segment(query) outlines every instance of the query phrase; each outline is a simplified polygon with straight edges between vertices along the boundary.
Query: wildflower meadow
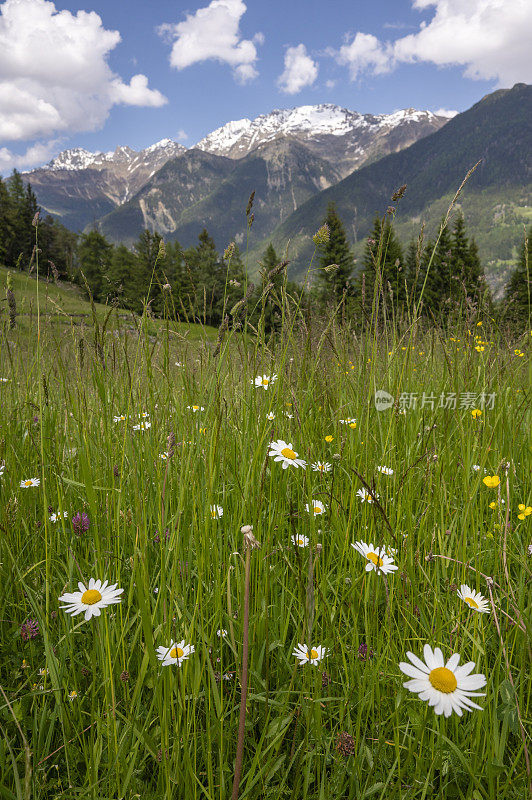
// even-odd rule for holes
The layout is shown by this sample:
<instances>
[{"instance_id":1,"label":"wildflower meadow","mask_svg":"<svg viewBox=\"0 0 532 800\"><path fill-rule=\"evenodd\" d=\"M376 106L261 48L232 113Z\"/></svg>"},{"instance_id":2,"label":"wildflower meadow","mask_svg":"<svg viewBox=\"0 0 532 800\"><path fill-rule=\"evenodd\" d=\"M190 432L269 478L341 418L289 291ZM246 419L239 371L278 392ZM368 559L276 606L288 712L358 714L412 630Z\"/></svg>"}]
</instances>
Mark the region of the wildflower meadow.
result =
<instances>
[{"instance_id":1,"label":"wildflower meadow","mask_svg":"<svg viewBox=\"0 0 532 800\"><path fill-rule=\"evenodd\" d=\"M357 329L333 309L320 317L302 313L297 297L283 290L281 321L272 335L246 321L245 299L226 316L219 330L190 337L167 308L156 329L146 309L133 333L110 306L104 325L63 321L60 327L36 305L31 327L13 326L2 316L0 363L0 619L1 623L0 790L1 800L163 798L317 798L521 800L530 793L532 502L530 427L530 329L510 334L480 310L465 310L443 329L412 316L402 324L379 314L377 293L369 321Z\"/></svg>"}]
</instances>

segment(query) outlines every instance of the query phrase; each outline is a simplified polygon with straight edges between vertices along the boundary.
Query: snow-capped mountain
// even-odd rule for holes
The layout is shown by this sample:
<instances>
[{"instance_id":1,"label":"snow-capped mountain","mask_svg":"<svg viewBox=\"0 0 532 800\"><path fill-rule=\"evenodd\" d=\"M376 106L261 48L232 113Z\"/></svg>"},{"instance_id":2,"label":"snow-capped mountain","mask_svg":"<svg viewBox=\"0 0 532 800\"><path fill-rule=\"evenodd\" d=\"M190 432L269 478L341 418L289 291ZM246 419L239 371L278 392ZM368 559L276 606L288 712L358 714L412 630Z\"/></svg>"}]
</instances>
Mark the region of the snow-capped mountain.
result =
<instances>
[{"instance_id":1,"label":"snow-capped mountain","mask_svg":"<svg viewBox=\"0 0 532 800\"><path fill-rule=\"evenodd\" d=\"M25 178L31 183L42 209L58 218L69 228L81 230L126 203L149 184L153 176L171 160L198 150L218 157L222 156L237 161L274 143L291 142L304 146L306 156L298 155L299 162L317 160L314 166L322 188L335 176L339 180L362 166L390 153L403 149L419 139L439 129L449 118L428 112L409 109L381 115L363 114L331 104L322 104L275 111L255 118L232 121L211 133L189 149L168 137L138 152L124 144L109 152L91 152L81 147L65 150L46 165L26 173ZM190 186L175 185L172 191L187 193ZM200 185L204 176L196 173L189 178ZM334 170L327 178L323 161ZM223 170L209 161L208 171ZM193 160L189 162L197 171L199 162ZM164 216L164 208L157 213Z\"/></svg>"},{"instance_id":2,"label":"snow-capped mountain","mask_svg":"<svg viewBox=\"0 0 532 800\"><path fill-rule=\"evenodd\" d=\"M128 146L118 146L114 151L104 152L91 152L81 147L65 150L41 169L54 171L63 170L74 171L86 169L107 169L120 166L126 168L128 173L132 173L139 169L157 170L168 160L181 154L186 150L184 146L168 138L166 138L140 151L136 151Z\"/></svg>"},{"instance_id":3,"label":"snow-capped mountain","mask_svg":"<svg viewBox=\"0 0 532 800\"><path fill-rule=\"evenodd\" d=\"M431 112L411 108L380 115L364 114L331 104L322 104L311 106L303 106L287 110L276 110L251 120L246 118L228 123L209 134L194 146L199 149L232 158L242 158L260 145L280 137L295 138L321 157L341 165L342 172L347 175L354 169L376 158L407 146L423 136L437 130L448 121L448 117L438 116Z\"/></svg>"},{"instance_id":4,"label":"snow-capped mountain","mask_svg":"<svg viewBox=\"0 0 532 800\"><path fill-rule=\"evenodd\" d=\"M67 227L77 230L95 222L99 217L121 205L138 192L154 174L170 160L187 151L185 147L171 139L166 138L138 152L127 146L120 146L109 152L91 152L83 148L74 148L65 150L43 167L24 173L25 178L30 182L44 211L58 217Z\"/></svg>"}]
</instances>

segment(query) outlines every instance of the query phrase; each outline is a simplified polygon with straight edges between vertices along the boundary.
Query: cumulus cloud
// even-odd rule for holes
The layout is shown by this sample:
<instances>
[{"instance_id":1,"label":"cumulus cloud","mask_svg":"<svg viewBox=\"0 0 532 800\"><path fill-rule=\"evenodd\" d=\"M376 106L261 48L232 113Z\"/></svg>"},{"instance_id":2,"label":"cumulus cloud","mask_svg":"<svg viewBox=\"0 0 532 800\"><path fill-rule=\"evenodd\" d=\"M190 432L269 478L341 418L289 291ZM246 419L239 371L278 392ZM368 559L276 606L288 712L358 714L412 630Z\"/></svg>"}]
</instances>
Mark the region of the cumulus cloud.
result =
<instances>
[{"instance_id":1,"label":"cumulus cloud","mask_svg":"<svg viewBox=\"0 0 532 800\"><path fill-rule=\"evenodd\" d=\"M390 71L394 65L390 45L381 43L375 36L358 32L351 43L343 45L340 49L337 58L339 64L348 65L352 81L356 79L360 73L369 70L376 74L382 74Z\"/></svg>"},{"instance_id":2,"label":"cumulus cloud","mask_svg":"<svg viewBox=\"0 0 532 800\"><path fill-rule=\"evenodd\" d=\"M422 0L413 0L413 7L419 10L434 9L432 20L420 24L418 31L391 42L382 42L369 34L357 33L353 40L343 46L335 54L339 63L348 65L352 79L356 79L364 71L383 74L401 63L431 63L442 67L458 65L464 67L464 76L473 79L494 80L499 87L510 87L516 82L532 82L532 59L530 55L530 32L532 25L532 4L528 0Z\"/></svg>"},{"instance_id":3,"label":"cumulus cloud","mask_svg":"<svg viewBox=\"0 0 532 800\"><path fill-rule=\"evenodd\" d=\"M45 0L5 0L0 6L0 140L15 141L99 129L103 124L114 104L161 106L167 101L161 93L148 87L146 75L134 75L127 84L111 70L107 62L108 55L120 42L120 32L105 29L99 16L94 12L77 11L76 15L67 10L57 11L53 2ZM8 151L3 147L4 161ZM34 145L45 148L50 145Z\"/></svg>"},{"instance_id":4,"label":"cumulus cloud","mask_svg":"<svg viewBox=\"0 0 532 800\"><path fill-rule=\"evenodd\" d=\"M18 154L5 147L0 147L0 174L9 172L14 168L21 170L33 167L37 164L42 164L48 161L56 153L58 141L52 141L45 143L36 143L27 148L24 153Z\"/></svg>"},{"instance_id":5,"label":"cumulus cloud","mask_svg":"<svg viewBox=\"0 0 532 800\"><path fill-rule=\"evenodd\" d=\"M244 84L258 75L255 65L258 57L256 45L263 45L264 39L263 33L256 33L252 40L242 38L239 30L240 20L248 8L242 0L212 0L208 6L199 9L193 14L187 14L185 20L178 23L166 23L158 27L158 32L166 41L171 42L170 65L181 70L194 64L208 60L215 60L227 64L232 67L235 78Z\"/></svg>"},{"instance_id":6,"label":"cumulus cloud","mask_svg":"<svg viewBox=\"0 0 532 800\"><path fill-rule=\"evenodd\" d=\"M456 110L452 110L443 108L439 108L433 112L435 115L449 118L450 119L456 116L459 112Z\"/></svg>"},{"instance_id":7,"label":"cumulus cloud","mask_svg":"<svg viewBox=\"0 0 532 800\"><path fill-rule=\"evenodd\" d=\"M301 91L304 87L312 85L316 80L318 73L318 67L315 61L308 55L304 43L299 45L287 48L284 60L284 70L278 79L277 83L281 90L288 94L295 94Z\"/></svg>"}]
</instances>

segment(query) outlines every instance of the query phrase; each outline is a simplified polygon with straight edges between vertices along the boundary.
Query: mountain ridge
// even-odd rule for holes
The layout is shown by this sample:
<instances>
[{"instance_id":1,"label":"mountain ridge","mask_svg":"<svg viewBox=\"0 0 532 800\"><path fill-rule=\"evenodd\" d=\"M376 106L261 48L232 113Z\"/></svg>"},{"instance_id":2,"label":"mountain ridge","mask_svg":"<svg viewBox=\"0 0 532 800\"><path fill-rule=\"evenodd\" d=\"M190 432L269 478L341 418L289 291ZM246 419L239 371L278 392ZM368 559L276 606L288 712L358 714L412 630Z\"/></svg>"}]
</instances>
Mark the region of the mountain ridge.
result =
<instances>
[{"instance_id":1,"label":"mountain ridge","mask_svg":"<svg viewBox=\"0 0 532 800\"><path fill-rule=\"evenodd\" d=\"M400 148L446 123L448 119L426 111L404 110L387 115L364 115L329 103L274 111L251 120L232 121L210 133L190 149L167 138L137 152L127 145L120 145L114 151L93 153L83 148L69 148L42 167L23 173L24 180L31 183L43 209L73 230L83 230L128 201L169 161L197 149L237 160L245 157L255 149L268 142L288 138L305 145L316 159L329 160L341 178L362 164ZM228 144L228 131L239 140Z\"/></svg>"}]
</instances>

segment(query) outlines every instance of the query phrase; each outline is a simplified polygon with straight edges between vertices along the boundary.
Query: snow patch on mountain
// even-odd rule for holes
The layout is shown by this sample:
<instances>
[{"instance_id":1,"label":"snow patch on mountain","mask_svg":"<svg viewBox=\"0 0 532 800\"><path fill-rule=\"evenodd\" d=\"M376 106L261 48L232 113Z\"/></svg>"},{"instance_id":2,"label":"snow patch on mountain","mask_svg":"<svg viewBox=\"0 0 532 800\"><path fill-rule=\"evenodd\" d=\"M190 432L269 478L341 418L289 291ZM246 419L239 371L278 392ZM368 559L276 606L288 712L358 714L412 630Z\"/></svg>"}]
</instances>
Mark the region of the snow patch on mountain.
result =
<instances>
[{"instance_id":1,"label":"snow patch on mountain","mask_svg":"<svg viewBox=\"0 0 532 800\"><path fill-rule=\"evenodd\" d=\"M126 145L120 145L114 151L102 152L92 152L80 147L65 150L40 169L55 171L65 170L72 171L92 168L99 169L115 165L129 165L127 170L132 171L141 165L153 162L163 162L180 154L186 150L184 146L169 138L165 138L142 150L137 151Z\"/></svg>"},{"instance_id":2,"label":"snow patch on mountain","mask_svg":"<svg viewBox=\"0 0 532 800\"><path fill-rule=\"evenodd\" d=\"M259 116L252 120L246 118L228 123L212 132L196 144L196 148L219 155L229 155L238 157L239 152L245 154L256 146L279 136L297 136L303 139L313 139L328 136L342 137L359 132L363 129L367 132L384 128L389 129L411 123L432 122L438 118L431 112L411 108L380 115L364 114L331 104L319 104L302 106L285 110L275 110L268 114Z\"/></svg>"}]
</instances>

